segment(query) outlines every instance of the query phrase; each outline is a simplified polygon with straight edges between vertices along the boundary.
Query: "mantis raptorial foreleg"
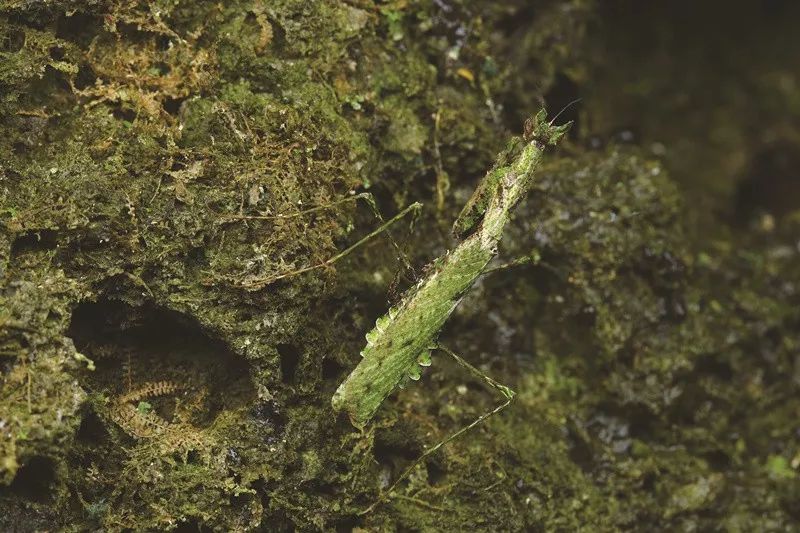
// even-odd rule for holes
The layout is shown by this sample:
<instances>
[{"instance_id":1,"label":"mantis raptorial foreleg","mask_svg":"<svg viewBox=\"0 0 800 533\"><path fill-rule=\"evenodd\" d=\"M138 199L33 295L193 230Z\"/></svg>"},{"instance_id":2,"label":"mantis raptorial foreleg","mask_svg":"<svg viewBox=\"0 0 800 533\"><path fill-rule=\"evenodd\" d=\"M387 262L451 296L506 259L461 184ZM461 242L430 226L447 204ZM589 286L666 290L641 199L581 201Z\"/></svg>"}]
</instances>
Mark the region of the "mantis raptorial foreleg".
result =
<instances>
[{"instance_id":1,"label":"mantis raptorial foreleg","mask_svg":"<svg viewBox=\"0 0 800 533\"><path fill-rule=\"evenodd\" d=\"M411 472L428 457L436 452L444 446L499 412L511 404L516 394L512 389L496 381L472 365L447 347L438 344L430 348L434 350L440 350L451 356L457 363L467 370L474 376L496 391L504 398L504 402L482 414L472 421L422 453L411 465L406 468L387 490L382 493L378 500L360 514L365 514L371 511L378 505L390 497L401 481L408 477Z\"/></svg>"}]
</instances>

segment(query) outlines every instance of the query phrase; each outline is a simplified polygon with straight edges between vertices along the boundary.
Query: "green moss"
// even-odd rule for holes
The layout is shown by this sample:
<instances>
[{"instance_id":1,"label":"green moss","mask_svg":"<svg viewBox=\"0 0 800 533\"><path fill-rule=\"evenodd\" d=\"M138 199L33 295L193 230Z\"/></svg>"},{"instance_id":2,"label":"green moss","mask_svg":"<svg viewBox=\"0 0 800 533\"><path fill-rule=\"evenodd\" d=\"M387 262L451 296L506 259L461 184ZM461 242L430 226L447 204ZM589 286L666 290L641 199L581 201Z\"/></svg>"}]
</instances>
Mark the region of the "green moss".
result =
<instances>
[{"instance_id":1,"label":"green moss","mask_svg":"<svg viewBox=\"0 0 800 533\"><path fill-rule=\"evenodd\" d=\"M0 527L146 529L205 526L222 530L271 529L605 530L637 528L643 523L664 529L786 530L795 524L800 450L796 444L798 315L797 204L789 182L796 149L793 53L780 30L794 12L775 18L755 7L702 11L657 60L644 43L658 42L684 10L672 5L633 27L627 12L582 1L333 3L320 1L150 2L6 1L0 6ZM369 210L349 201L298 216L300 211L342 200L353 190L370 189L386 216L415 200L428 206L412 232L395 229L391 237L421 266L448 247L448 229L504 141L547 95L552 108L567 102L577 90L584 98L570 147L549 165L504 237L503 259L531 256L533 264L493 273L470 292L443 334L448 346L520 392L515 406L428 459L392 500L368 516L358 516L417 454L494 405L494 397L442 358L421 383L389 399L362 435L329 411L331 394L359 359L363 335L405 284L394 249L386 235L331 268L291 277L250 292L241 284L323 261L377 225ZM709 97L694 107L673 99L675 80L690 80ZM113 410L152 406L137 415L165 427L145 433ZM612 133L622 127L638 132L642 147L616 148ZM171 393L125 400L166 381ZM748 188L764 175L778 186ZM780 191L773 198L748 193L764 189ZM755 29L766 16L769 36ZM758 80L744 92L739 79Z\"/></svg>"},{"instance_id":2,"label":"green moss","mask_svg":"<svg viewBox=\"0 0 800 533\"><path fill-rule=\"evenodd\" d=\"M8 286L1 300L3 341L0 347L0 355L7 370L3 376L3 393L0 403L2 418L0 457L2 480L4 484L11 483L20 467L33 458L45 458L56 461L62 459L71 442L80 419L78 413L86 393L76 386L76 382L69 372L81 370L81 362L71 342L57 335L69 319L69 301L82 296L77 285L60 271L50 272L45 278L33 270L25 279L19 279ZM59 489L59 499L65 495Z\"/></svg>"}]
</instances>

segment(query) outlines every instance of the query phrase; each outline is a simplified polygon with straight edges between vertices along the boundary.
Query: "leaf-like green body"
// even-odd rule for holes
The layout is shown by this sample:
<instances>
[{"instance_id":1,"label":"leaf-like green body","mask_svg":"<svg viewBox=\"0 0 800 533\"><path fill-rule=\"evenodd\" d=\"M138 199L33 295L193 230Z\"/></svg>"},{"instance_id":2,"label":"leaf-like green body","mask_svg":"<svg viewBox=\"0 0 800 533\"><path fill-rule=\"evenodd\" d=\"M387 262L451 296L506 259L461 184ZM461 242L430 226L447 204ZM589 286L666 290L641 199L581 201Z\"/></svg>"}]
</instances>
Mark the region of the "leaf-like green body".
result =
<instances>
[{"instance_id":1,"label":"leaf-like green body","mask_svg":"<svg viewBox=\"0 0 800 533\"><path fill-rule=\"evenodd\" d=\"M375 328L367 334L367 344L361 353L363 359L337 390L332 399L332 405L335 411L346 410L355 426L362 427L371 419L385 398L406 379L419 379L421 367L430 364L429 351L441 329L463 296L494 256L505 225L513 208L529 189L536 168L546 145L555 144L566 130L566 126L554 127L545 121L545 113L539 113L532 120L523 147L519 150L520 139L513 141L484 180L484 189L472 197L478 199L469 212L469 219L463 231L477 228L453 250L435 261L428 276L406 294L401 303L377 320ZM509 158L515 151L518 156Z\"/></svg>"},{"instance_id":2,"label":"leaf-like green body","mask_svg":"<svg viewBox=\"0 0 800 533\"><path fill-rule=\"evenodd\" d=\"M523 140L519 138L513 138L507 147L498 155L494 166L480 182L460 213L453 225L453 232L458 238L463 238L478 225L487 209L492 197L494 196L509 165L518 154L523 145Z\"/></svg>"}]
</instances>

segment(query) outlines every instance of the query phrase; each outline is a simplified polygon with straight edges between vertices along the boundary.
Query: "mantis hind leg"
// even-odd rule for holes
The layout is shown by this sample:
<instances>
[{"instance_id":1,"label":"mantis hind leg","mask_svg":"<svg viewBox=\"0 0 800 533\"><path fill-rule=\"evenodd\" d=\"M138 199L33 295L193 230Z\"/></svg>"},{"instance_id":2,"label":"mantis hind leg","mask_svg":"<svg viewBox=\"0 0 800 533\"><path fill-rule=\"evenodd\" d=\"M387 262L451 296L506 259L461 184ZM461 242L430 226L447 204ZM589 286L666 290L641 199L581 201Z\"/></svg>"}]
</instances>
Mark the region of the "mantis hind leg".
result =
<instances>
[{"instance_id":1,"label":"mantis hind leg","mask_svg":"<svg viewBox=\"0 0 800 533\"><path fill-rule=\"evenodd\" d=\"M474 376L482 381L488 386L499 393L505 399L502 403L482 414L469 423L425 451L408 467L402 473L382 495L369 508L358 514L365 514L370 512L376 507L387 499L402 481L420 464L428 457L444 446L504 409L511 404L517 392L490 377L445 346L436 344L430 348L440 350L451 356L460 365L466 369Z\"/></svg>"},{"instance_id":2,"label":"mantis hind leg","mask_svg":"<svg viewBox=\"0 0 800 533\"><path fill-rule=\"evenodd\" d=\"M383 232L410 213L417 213L422 209L422 204L418 202L409 205L387 221L384 220L378 209L372 193L362 193L343 200L345 201L362 199L366 201L375 216L379 221L381 225L360 239L355 243L327 259L318 263L296 269L278 273L263 277L241 281L239 285L250 290L258 290L279 280L330 266L347 256L355 250ZM397 252L406 269L413 270L406 256L390 235L390 241ZM321 209L323 206L306 210L308 212ZM250 218L277 218L273 217L247 217ZM339 201L332 205L343 202Z\"/></svg>"}]
</instances>

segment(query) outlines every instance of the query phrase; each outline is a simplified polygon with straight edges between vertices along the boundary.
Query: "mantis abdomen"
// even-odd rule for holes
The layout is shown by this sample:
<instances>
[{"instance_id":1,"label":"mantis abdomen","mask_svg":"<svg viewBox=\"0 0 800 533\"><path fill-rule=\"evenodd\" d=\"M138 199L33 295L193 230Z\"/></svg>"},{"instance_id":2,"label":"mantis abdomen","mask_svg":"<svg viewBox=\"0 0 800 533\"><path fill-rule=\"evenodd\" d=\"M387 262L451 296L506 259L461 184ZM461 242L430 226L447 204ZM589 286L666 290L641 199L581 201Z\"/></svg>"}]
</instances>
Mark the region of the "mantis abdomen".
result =
<instances>
[{"instance_id":1,"label":"mantis abdomen","mask_svg":"<svg viewBox=\"0 0 800 533\"><path fill-rule=\"evenodd\" d=\"M428 366L430 362L430 348L439 332L464 294L495 254L482 247L479 234L474 234L451 253L441 259L437 269L419 285L409 297L378 320L375 327L367 336L367 344L361 353L363 360L338 389L332 399L333 409L347 411L354 425L361 427L370 420L384 399L407 378L415 380L420 376L420 366Z\"/></svg>"}]
</instances>

